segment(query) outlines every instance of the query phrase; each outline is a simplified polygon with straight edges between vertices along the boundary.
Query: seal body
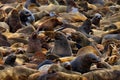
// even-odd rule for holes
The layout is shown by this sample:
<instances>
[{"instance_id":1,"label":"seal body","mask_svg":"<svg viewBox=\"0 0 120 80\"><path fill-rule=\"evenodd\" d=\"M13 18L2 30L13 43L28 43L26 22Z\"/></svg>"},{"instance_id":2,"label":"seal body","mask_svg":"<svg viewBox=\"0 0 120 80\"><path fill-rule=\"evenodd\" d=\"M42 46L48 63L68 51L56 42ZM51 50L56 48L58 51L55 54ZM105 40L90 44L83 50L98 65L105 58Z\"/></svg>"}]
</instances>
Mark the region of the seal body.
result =
<instances>
[{"instance_id":1,"label":"seal body","mask_svg":"<svg viewBox=\"0 0 120 80\"><path fill-rule=\"evenodd\" d=\"M100 62L100 59L94 54L90 53L88 54L84 54L79 56L75 59L70 62L72 67L73 71L76 71L81 73L85 73L90 71L91 64L94 63Z\"/></svg>"},{"instance_id":2,"label":"seal body","mask_svg":"<svg viewBox=\"0 0 120 80\"><path fill-rule=\"evenodd\" d=\"M32 12L29 10L25 8L22 8L24 9L19 12L20 16L20 19L23 24L27 26L29 24L35 21L35 18Z\"/></svg>"},{"instance_id":3,"label":"seal body","mask_svg":"<svg viewBox=\"0 0 120 80\"><path fill-rule=\"evenodd\" d=\"M71 56L72 55L72 51L69 43L68 42L68 41L65 35L61 32L56 32L55 35L55 43L54 47L52 51L52 53L57 55L61 57L67 56Z\"/></svg>"}]
</instances>

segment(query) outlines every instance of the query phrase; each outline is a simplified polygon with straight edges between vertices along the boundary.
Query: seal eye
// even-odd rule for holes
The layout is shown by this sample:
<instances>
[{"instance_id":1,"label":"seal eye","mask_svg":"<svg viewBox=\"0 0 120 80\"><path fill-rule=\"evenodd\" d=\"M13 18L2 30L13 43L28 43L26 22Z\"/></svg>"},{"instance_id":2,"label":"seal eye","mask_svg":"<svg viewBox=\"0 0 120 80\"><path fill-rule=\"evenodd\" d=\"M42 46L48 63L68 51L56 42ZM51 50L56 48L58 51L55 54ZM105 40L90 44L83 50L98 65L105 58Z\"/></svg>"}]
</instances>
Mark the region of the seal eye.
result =
<instances>
[{"instance_id":1,"label":"seal eye","mask_svg":"<svg viewBox=\"0 0 120 80\"><path fill-rule=\"evenodd\" d=\"M29 14L29 12L25 12L25 14Z\"/></svg>"},{"instance_id":2,"label":"seal eye","mask_svg":"<svg viewBox=\"0 0 120 80\"><path fill-rule=\"evenodd\" d=\"M27 16L31 16L31 15L29 12L25 12L26 17Z\"/></svg>"}]
</instances>

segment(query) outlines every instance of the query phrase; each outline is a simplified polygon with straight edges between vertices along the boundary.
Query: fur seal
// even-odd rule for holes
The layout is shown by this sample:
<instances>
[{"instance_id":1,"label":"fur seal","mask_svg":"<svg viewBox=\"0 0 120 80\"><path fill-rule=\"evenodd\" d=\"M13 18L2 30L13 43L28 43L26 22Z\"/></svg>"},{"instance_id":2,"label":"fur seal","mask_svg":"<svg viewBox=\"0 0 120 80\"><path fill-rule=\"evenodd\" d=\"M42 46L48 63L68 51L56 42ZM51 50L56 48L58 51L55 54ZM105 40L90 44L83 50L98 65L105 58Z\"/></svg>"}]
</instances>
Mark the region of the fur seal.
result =
<instances>
[{"instance_id":1,"label":"fur seal","mask_svg":"<svg viewBox=\"0 0 120 80\"><path fill-rule=\"evenodd\" d=\"M98 27L100 27L100 20L102 19L102 15L98 13L97 12L91 20L92 24L93 24Z\"/></svg>"},{"instance_id":2,"label":"fur seal","mask_svg":"<svg viewBox=\"0 0 120 80\"><path fill-rule=\"evenodd\" d=\"M9 42L8 41L7 37L1 33L0 34L0 46L11 46Z\"/></svg>"},{"instance_id":3,"label":"fur seal","mask_svg":"<svg viewBox=\"0 0 120 80\"><path fill-rule=\"evenodd\" d=\"M91 43L85 35L81 32L77 31L78 32L72 32L70 38L74 41L78 43L76 44L78 44L82 47L90 45Z\"/></svg>"},{"instance_id":4,"label":"fur seal","mask_svg":"<svg viewBox=\"0 0 120 80\"><path fill-rule=\"evenodd\" d=\"M20 20L19 13L16 9L13 9L8 15L8 16L5 20L5 22L9 25L10 29L10 32L14 33L15 32L19 29L23 27L23 25L22 25Z\"/></svg>"},{"instance_id":5,"label":"fur seal","mask_svg":"<svg viewBox=\"0 0 120 80\"><path fill-rule=\"evenodd\" d=\"M108 69L101 69L103 70L98 70L90 72L83 74L83 76L87 78L89 80L120 80L119 74L120 76L120 70Z\"/></svg>"},{"instance_id":6,"label":"fur seal","mask_svg":"<svg viewBox=\"0 0 120 80\"><path fill-rule=\"evenodd\" d=\"M96 63L100 62L100 60L95 54L91 53L87 54L84 54L80 55L70 62L70 63L74 72L75 71L82 73L85 73L90 71L90 66L91 68L92 63Z\"/></svg>"},{"instance_id":7,"label":"fur seal","mask_svg":"<svg viewBox=\"0 0 120 80\"><path fill-rule=\"evenodd\" d=\"M37 29L37 31L53 31L56 26L58 25L62 25L63 23L59 21L56 17L51 17L53 18L50 18L42 22L44 23L40 24L39 25L40 21L35 22L35 25Z\"/></svg>"},{"instance_id":8,"label":"fur seal","mask_svg":"<svg viewBox=\"0 0 120 80\"><path fill-rule=\"evenodd\" d=\"M106 34L108 35L104 35L102 38L102 43L106 41L107 40L113 39L120 40L120 36L119 38L120 34Z\"/></svg>"},{"instance_id":9,"label":"fur seal","mask_svg":"<svg viewBox=\"0 0 120 80\"><path fill-rule=\"evenodd\" d=\"M37 32L33 32L29 38L28 43L27 53L28 52L35 52L39 51L42 52L41 46L42 46L40 39L38 39L38 33Z\"/></svg>"},{"instance_id":10,"label":"fur seal","mask_svg":"<svg viewBox=\"0 0 120 80\"><path fill-rule=\"evenodd\" d=\"M67 56L71 56L72 54L72 50L69 43L68 42L68 41L64 33L57 31L59 32L55 32L55 43L53 48L51 52L53 54L55 54L61 57Z\"/></svg>"},{"instance_id":11,"label":"fur seal","mask_svg":"<svg viewBox=\"0 0 120 80\"><path fill-rule=\"evenodd\" d=\"M32 12L26 8L24 8L19 12L20 18L20 19L23 25L24 23L25 26L29 25L29 24L34 22L35 20L35 18Z\"/></svg>"},{"instance_id":12,"label":"fur seal","mask_svg":"<svg viewBox=\"0 0 120 80\"><path fill-rule=\"evenodd\" d=\"M0 70L1 76L0 74L0 79L3 80L27 80L29 75L34 74L32 73L36 73L39 71L25 67L21 66L16 66L14 67L7 67L3 70Z\"/></svg>"},{"instance_id":13,"label":"fur seal","mask_svg":"<svg viewBox=\"0 0 120 80\"><path fill-rule=\"evenodd\" d=\"M78 29L78 31L82 32L85 36L90 37L90 35L89 35L91 31L92 33L91 26L92 24L90 19L86 19L83 23Z\"/></svg>"},{"instance_id":14,"label":"fur seal","mask_svg":"<svg viewBox=\"0 0 120 80\"><path fill-rule=\"evenodd\" d=\"M55 73L49 74L45 74L39 77L37 80L89 80L87 78L82 76L83 75L78 75L69 73L61 72L60 71Z\"/></svg>"},{"instance_id":15,"label":"fur seal","mask_svg":"<svg viewBox=\"0 0 120 80\"><path fill-rule=\"evenodd\" d=\"M105 27L104 26L104 31L115 30L116 29L120 29L120 22L119 21L114 23L113 23Z\"/></svg>"},{"instance_id":16,"label":"fur seal","mask_svg":"<svg viewBox=\"0 0 120 80\"><path fill-rule=\"evenodd\" d=\"M14 66L15 64L16 56L11 54L9 55L8 56L4 63L6 65Z\"/></svg>"},{"instance_id":17,"label":"fur seal","mask_svg":"<svg viewBox=\"0 0 120 80\"><path fill-rule=\"evenodd\" d=\"M48 72L49 74L59 72L63 72L71 74L74 74L81 75L81 73L73 71L72 72L72 68L69 62L65 62L67 63L58 64L60 63L56 64L52 64L48 70Z\"/></svg>"}]
</instances>

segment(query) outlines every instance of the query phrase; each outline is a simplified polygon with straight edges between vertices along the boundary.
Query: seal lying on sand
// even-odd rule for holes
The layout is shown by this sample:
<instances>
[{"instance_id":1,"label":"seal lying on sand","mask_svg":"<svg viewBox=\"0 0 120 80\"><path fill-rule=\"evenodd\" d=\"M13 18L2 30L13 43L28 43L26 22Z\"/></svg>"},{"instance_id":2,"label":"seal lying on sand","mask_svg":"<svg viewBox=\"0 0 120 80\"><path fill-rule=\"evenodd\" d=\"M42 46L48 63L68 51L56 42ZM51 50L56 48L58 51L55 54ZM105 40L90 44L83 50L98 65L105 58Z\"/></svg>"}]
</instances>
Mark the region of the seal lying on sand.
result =
<instances>
[{"instance_id":1,"label":"seal lying on sand","mask_svg":"<svg viewBox=\"0 0 120 80\"><path fill-rule=\"evenodd\" d=\"M92 63L96 63L100 62L100 59L94 54L90 53L88 54L84 54L79 56L75 59L70 62L70 63L74 72L75 71L82 73L85 73L90 71L90 68Z\"/></svg>"}]
</instances>

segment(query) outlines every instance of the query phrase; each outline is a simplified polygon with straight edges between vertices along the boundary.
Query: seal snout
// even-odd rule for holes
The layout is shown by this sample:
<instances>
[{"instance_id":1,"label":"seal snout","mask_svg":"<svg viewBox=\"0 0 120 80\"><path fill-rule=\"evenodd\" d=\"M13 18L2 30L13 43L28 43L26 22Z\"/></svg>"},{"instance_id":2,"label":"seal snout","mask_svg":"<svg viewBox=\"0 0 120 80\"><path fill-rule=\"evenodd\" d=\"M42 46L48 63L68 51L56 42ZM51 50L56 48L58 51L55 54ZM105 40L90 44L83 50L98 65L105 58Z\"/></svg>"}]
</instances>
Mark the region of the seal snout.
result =
<instances>
[{"instance_id":1,"label":"seal snout","mask_svg":"<svg viewBox=\"0 0 120 80\"><path fill-rule=\"evenodd\" d=\"M97 13L95 15L96 20L97 19L102 19L102 18L101 14Z\"/></svg>"},{"instance_id":2,"label":"seal snout","mask_svg":"<svg viewBox=\"0 0 120 80\"><path fill-rule=\"evenodd\" d=\"M96 63L101 62L100 58L96 57L97 58L93 58L90 60L94 63Z\"/></svg>"}]
</instances>

